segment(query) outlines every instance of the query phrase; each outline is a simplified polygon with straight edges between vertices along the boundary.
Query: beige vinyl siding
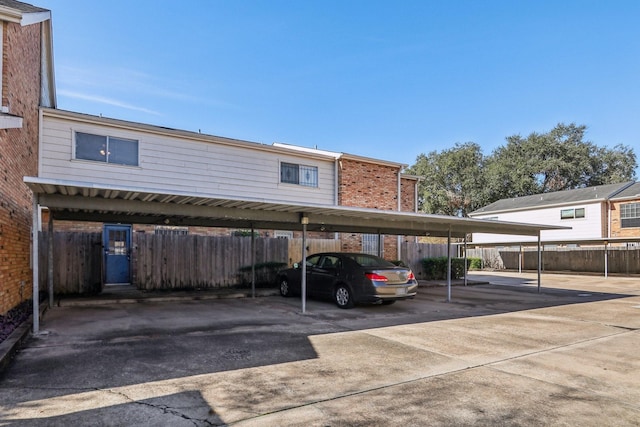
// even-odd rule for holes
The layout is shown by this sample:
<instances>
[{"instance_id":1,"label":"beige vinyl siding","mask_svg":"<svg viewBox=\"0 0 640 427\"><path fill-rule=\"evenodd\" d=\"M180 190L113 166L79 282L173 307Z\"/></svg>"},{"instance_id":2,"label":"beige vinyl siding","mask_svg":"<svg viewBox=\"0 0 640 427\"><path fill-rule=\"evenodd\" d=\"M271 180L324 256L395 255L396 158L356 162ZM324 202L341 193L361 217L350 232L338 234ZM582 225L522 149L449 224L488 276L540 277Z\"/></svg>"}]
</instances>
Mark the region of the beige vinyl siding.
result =
<instances>
[{"instance_id":1,"label":"beige vinyl siding","mask_svg":"<svg viewBox=\"0 0 640 427\"><path fill-rule=\"evenodd\" d=\"M541 239L547 241L581 239L598 239L604 237L602 229L602 215L601 202L587 203L518 211L497 213L488 213L484 215L474 215L473 219L496 219L503 221L534 224L553 225L571 227L571 230L545 230L541 232ZM536 241L538 237L477 233L473 233L473 243ZM580 209L585 208L585 217L561 220L561 211L565 209Z\"/></svg>"},{"instance_id":2,"label":"beige vinyl siding","mask_svg":"<svg viewBox=\"0 0 640 427\"><path fill-rule=\"evenodd\" d=\"M83 122L43 115L40 157L40 177L128 187L138 187L168 191L199 193L219 197L254 199L283 202L298 202L334 205L335 184L334 161L302 155L260 144L243 142L236 144L225 141L218 143L209 140L201 141L183 137ZM74 159L74 135L75 131L138 140L139 166L126 166ZM293 163L318 167L318 188L280 183L280 162Z\"/></svg>"}]
</instances>

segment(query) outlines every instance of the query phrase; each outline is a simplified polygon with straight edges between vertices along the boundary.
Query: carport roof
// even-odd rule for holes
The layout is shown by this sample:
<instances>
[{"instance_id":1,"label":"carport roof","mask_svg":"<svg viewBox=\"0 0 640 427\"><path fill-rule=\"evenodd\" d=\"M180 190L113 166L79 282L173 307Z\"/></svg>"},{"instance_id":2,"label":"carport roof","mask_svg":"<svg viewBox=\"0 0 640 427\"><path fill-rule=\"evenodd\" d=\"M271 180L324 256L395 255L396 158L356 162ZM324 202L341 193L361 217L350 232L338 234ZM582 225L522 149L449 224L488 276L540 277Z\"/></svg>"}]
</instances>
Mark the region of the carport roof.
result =
<instances>
[{"instance_id":1,"label":"carport roof","mask_svg":"<svg viewBox=\"0 0 640 427\"><path fill-rule=\"evenodd\" d=\"M542 230L567 229L566 227L484 220L438 215L327 205L302 204L254 199L240 199L214 196L209 194L168 191L148 188L119 187L102 184L32 177L25 177L24 181L37 196L39 204L49 209L53 218L59 220L110 222L239 228L301 230L303 217L308 218L307 231L347 232L398 235L426 235L444 237L450 232L452 237L463 237L468 233L475 232L535 236Z\"/></svg>"}]
</instances>

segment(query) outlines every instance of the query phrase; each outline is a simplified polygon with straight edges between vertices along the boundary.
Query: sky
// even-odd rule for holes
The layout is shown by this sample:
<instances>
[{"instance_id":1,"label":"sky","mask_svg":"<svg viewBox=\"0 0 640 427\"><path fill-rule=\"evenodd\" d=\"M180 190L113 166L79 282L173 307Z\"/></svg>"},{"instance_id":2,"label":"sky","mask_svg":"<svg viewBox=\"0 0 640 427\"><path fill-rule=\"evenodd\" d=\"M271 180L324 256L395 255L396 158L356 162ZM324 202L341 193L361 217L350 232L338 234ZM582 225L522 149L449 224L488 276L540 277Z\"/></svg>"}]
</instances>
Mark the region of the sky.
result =
<instances>
[{"instance_id":1,"label":"sky","mask_svg":"<svg viewBox=\"0 0 640 427\"><path fill-rule=\"evenodd\" d=\"M414 165L417 155L453 148L456 143L476 142L486 155L505 143L506 136L547 132L559 123L587 125L586 140L607 148L623 143L640 153L640 1L632 0L389 0L25 0L52 11L57 105L61 109L268 144L279 142Z\"/></svg>"}]
</instances>

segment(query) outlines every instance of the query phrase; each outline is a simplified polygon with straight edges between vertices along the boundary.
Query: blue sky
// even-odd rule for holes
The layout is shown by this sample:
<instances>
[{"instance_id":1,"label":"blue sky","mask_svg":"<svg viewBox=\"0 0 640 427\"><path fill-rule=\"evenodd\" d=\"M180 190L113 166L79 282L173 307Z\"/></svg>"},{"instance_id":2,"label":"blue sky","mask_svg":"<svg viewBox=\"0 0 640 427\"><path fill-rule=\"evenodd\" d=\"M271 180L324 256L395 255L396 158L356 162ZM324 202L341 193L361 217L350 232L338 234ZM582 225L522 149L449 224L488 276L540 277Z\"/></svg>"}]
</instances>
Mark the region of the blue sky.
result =
<instances>
[{"instance_id":1,"label":"blue sky","mask_svg":"<svg viewBox=\"0 0 640 427\"><path fill-rule=\"evenodd\" d=\"M32 4L52 10L58 108L269 144L280 142L412 164L420 153L446 149L458 142L476 141L487 155L510 135L548 131L560 122L588 125L587 139L600 146L629 145L640 155L640 1L407 0L403 1L349 0L208 0L190 1L142 0L32 0Z\"/></svg>"}]
</instances>

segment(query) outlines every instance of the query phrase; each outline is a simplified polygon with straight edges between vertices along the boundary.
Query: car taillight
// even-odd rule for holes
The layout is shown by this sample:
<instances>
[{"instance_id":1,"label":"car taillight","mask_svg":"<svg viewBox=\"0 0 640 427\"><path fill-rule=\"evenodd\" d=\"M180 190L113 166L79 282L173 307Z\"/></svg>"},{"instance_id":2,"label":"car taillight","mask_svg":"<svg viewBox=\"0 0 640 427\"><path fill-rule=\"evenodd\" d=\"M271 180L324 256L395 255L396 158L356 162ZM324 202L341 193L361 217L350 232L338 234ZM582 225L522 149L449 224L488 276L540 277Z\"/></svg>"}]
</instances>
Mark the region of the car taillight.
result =
<instances>
[{"instance_id":1,"label":"car taillight","mask_svg":"<svg viewBox=\"0 0 640 427\"><path fill-rule=\"evenodd\" d=\"M365 273L365 276L369 279L373 281L381 281L385 282L388 280L387 277L380 275L376 273Z\"/></svg>"},{"instance_id":2,"label":"car taillight","mask_svg":"<svg viewBox=\"0 0 640 427\"><path fill-rule=\"evenodd\" d=\"M412 271L409 271L407 278L408 281L415 280L415 276Z\"/></svg>"}]
</instances>

